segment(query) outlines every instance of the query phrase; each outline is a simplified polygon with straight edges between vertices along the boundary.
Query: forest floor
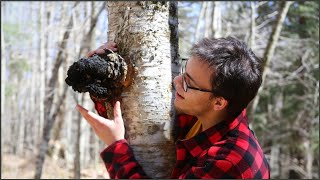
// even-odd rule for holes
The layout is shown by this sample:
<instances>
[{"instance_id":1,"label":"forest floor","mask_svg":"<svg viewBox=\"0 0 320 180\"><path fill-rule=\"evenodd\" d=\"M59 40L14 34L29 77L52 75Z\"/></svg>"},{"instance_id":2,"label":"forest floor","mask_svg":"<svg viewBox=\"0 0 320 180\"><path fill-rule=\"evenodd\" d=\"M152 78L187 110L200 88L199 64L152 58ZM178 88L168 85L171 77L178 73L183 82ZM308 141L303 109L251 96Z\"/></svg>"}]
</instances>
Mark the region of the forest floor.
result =
<instances>
[{"instance_id":1,"label":"forest floor","mask_svg":"<svg viewBox=\"0 0 320 180\"><path fill-rule=\"evenodd\" d=\"M35 165L35 159L26 158L22 159L15 155L7 154L2 154L1 159L1 179L33 179L34 175ZM67 168L63 163L53 159L47 156L45 162L41 179L73 179L73 170ZM95 167L94 166L87 168L81 168L81 179L108 179L107 170L102 162Z\"/></svg>"}]
</instances>

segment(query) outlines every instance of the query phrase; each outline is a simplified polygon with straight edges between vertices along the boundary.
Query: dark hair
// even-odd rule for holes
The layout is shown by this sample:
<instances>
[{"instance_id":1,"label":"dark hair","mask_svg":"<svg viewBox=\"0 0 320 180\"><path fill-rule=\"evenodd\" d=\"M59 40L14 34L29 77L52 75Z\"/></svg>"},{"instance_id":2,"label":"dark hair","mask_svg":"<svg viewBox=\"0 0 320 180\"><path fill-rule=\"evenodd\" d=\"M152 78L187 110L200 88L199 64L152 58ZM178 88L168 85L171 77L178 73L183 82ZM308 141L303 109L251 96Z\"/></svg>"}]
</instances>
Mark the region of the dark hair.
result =
<instances>
[{"instance_id":1,"label":"dark hair","mask_svg":"<svg viewBox=\"0 0 320 180\"><path fill-rule=\"evenodd\" d=\"M205 38L193 46L191 50L191 56L194 56L207 63L212 70L211 80L213 96L219 97L220 96L224 98L228 101L227 112L233 117L238 116L244 108L246 108L250 101L255 97L262 82L262 60L255 55L252 51L245 43L241 42L236 39L231 37L225 38Z\"/></svg>"}]
</instances>

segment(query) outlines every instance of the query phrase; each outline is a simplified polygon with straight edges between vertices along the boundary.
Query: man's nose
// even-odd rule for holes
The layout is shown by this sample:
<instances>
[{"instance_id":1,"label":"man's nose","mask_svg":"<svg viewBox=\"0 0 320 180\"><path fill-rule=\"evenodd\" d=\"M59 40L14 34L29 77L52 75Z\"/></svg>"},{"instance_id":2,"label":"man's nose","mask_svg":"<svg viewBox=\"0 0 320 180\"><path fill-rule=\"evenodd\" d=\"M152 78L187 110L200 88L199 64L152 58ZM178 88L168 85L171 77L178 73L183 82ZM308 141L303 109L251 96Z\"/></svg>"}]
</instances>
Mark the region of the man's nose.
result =
<instances>
[{"instance_id":1,"label":"man's nose","mask_svg":"<svg viewBox=\"0 0 320 180\"><path fill-rule=\"evenodd\" d=\"M179 75L175 77L173 81L173 86L176 90L176 85L180 83L181 83L182 77L182 75Z\"/></svg>"}]
</instances>

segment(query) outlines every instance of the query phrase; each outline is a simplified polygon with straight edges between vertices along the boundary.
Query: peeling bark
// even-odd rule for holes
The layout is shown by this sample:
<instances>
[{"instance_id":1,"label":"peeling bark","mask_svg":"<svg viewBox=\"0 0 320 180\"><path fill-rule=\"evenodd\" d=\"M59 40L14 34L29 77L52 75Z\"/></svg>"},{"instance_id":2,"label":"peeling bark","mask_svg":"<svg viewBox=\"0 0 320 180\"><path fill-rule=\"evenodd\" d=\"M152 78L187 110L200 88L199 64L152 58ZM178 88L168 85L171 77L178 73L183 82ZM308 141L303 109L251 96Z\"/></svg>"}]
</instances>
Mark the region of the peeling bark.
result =
<instances>
[{"instance_id":1,"label":"peeling bark","mask_svg":"<svg viewBox=\"0 0 320 180\"><path fill-rule=\"evenodd\" d=\"M109 26L108 41L115 41L118 45L119 52L125 59L129 58L135 67L135 74L133 84L126 89L122 96L122 110L125 123L126 133L126 138L132 147L136 158L150 177L157 178L168 178L174 162L174 147L170 132L171 128L171 113L172 88L171 59L169 16L169 2L157 2L142 1L138 2L108 2L108 10Z\"/></svg>"}]
</instances>

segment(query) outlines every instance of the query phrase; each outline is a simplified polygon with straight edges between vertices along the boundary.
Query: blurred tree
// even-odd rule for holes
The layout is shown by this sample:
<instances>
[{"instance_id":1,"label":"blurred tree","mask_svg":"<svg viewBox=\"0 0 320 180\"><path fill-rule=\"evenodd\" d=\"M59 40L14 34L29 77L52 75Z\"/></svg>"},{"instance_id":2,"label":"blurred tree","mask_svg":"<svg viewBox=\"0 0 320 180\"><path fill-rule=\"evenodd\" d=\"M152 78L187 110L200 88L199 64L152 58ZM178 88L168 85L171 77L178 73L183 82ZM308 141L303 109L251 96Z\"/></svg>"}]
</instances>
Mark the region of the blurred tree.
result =
<instances>
[{"instance_id":1,"label":"blurred tree","mask_svg":"<svg viewBox=\"0 0 320 180\"><path fill-rule=\"evenodd\" d=\"M65 85L65 89L64 93L61 98L62 99L57 106L55 110L54 110L52 105L53 101L54 95L53 91L57 81L57 74L60 66L62 62L67 57L63 57L63 52L66 46L67 41L69 37L71 29L73 28L73 21L72 16L70 16L68 24L65 31L63 35L63 37L59 45L59 50L56 57L54 66L53 67L50 80L49 81L46 91L45 104L45 118L44 127L38 153L36 159L35 179L40 179L41 177L45 156L47 152L48 148L48 143L50 139L51 131L56 117L62 103L64 99L67 88L66 89L67 85ZM78 2L76 2L73 7L77 6Z\"/></svg>"},{"instance_id":2,"label":"blurred tree","mask_svg":"<svg viewBox=\"0 0 320 180\"><path fill-rule=\"evenodd\" d=\"M289 11L286 19L283 25L283 29L280 35L278 45L275 51L275 56L270 64L270 73L266 76L265 83L265 89L261 94L261 100L257 108L254 127L257 131L257 136L262 138L264 143L261 145L266 147L267 153L271 150L271 159L275 163L274 170L271 172L272 178L318 178L317 169L319 166L319 110L314 107L319 107L319 97L318 93L319 89L319 65L318 61L319 55L319 34L313 32L319 32L318 19L319 5L315 2L294 2ZM300 15L307 23L301 25ZM270 132L272 128L272 135L268 136ZM266 117L268 121L263 120Z\"/></svg>"}]
</instances>

